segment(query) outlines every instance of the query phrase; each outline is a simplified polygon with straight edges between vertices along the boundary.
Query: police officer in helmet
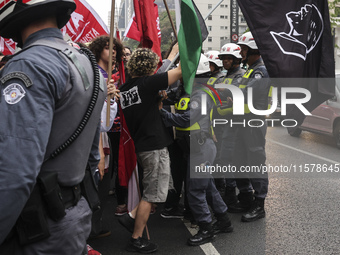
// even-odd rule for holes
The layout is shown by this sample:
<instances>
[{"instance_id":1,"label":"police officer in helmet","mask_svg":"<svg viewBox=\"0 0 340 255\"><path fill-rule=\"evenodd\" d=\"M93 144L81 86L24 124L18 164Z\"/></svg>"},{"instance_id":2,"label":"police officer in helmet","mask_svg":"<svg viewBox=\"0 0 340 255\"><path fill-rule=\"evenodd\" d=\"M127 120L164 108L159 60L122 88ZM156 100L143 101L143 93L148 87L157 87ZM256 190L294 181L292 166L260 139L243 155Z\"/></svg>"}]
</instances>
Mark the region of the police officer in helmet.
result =
<instances>
[{"instance_id":1,"label":"police officer in helmet","mask_svg":"<svg viewBox=\"0 0 340 255\"><path fill-rule=\"evenodd\" d=\"M86 241L91 229L91 212L88 201L81 194L81 183L85 175L85 170L91 153L91 162L93 166L98 165L98 154L100 115L106 92L103 83L99 84L99 73L95 63L90 62L91 55L80 52L65 42L60 30L68 21L76 6L74 0L53 0L27 1L20 0L16 1L3 1L0 10L0 36L14 39L22 49L6 65L1 71L0 100L0 153L0 244L1 254L87 254Z\"/></svg>"},{"instance_id":2,"label":"police officer in helmet","mask_svg":"<svg viewBox=\"0 0 340 255\"><path fill-rule=\"evenodd\" d=\"M236 125L236 136L233 161L238 170L242 167L253 166L258 166L259 169L265 165L266 158L265 145L265 138L267 126L263 116L258 116L250 112L248 107L247 100L249 88L253 88L253 105L256 110L266 110L268 107L268 98L270 90L270 82L268 73L251 32L247 32L240 37L238 44L241 48L242 61L249 66L247 71L243 76L239 86L244 95L245 101L244 110L245 114L242 116L233 116L233 120L244 124ZM260 172L247 175L241 174L236 178L237 186L240 191L238 196L239 202L233 208L234 212L244 212L241 221L246 222L251 222L265 217L264 202L268 192L268 174ZM252 125L248 125L249 121L255 119L259 121L251 121ZM254 192L248 190L251 185Z\"/></svg>"},{"instance_id":3,"label":"police officer in helmet","mask_svg":"<svg viewBox=\"0 0 340 255\"><path fill-rule=\"evenodd\" d=\"M227 208L214 184L214 180L209 173L198 173L198 175L193 175L195 168L200 166L205 167L213 164L216 154L216 147L212 139L210 115L201 115L202 102L201 101L202 95L206 95L207 101L207 112L210 112L214 104L214 96L207 83L210 77L209 59L201 53L200 61L197 69L192 93L189 99L187 95L178 101L183 112L180 114L173 114L168 112L162 111L163 119L166 125L173 125L182 128L182 133L175 133L182 137L186 131L188 138L188 148L190 145L190 169L187 173L187 184L186 188L188 201L191 211L195 220L199 226L199 230L197 234L189 238L187 242L189 246L197 246L209 242L215 238L215 234L222 233L232 232L233 228L227 214ZM212 223L212 216L209 207L210 206L217 220L213 225Z\"/></svg>"}]
</instances>

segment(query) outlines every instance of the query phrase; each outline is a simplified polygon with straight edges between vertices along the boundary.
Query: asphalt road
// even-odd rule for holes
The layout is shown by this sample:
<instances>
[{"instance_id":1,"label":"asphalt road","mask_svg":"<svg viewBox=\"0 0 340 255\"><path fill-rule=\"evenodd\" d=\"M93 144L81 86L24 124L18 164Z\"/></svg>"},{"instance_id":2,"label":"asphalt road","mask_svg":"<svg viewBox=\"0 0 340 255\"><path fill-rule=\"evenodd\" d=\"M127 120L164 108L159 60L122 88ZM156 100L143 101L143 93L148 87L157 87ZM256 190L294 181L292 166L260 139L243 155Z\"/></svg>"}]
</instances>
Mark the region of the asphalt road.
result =
<instances>
[{"instance_id":1,"label":"asphalt road","mask_svg":"<svg viewBox=\"0 0 340 255\"><path fill-rule=\"evenodd\" d=\"M178 219L164 219L160 217L161 205L155 214L151 216L148 224L151 240L157 243L159 248L156 254L174 255L179 254L197 255L210 254L259 254L340 254L340 219L339 215L340 203L340 171L336 171L340 166L339 150L335 146L334 141L331 137L303 132L300 138L290 137L284 128L280 127L268 128L266 149L267 153L267 166L276 166L277 172L269 172L269 191L265 207L267 214L266 218L252 223L246 223L240 222L241 214L230 214L234 229L234 233L218 235L215 240L211 243L197 247L188 247L185 242L196 229L187 228L183 221ZM108 237L89 241L90 245L104 255L119 254L132 254L124 250L130 235L124 228L120 226L114 214L116 203L114 197L110 197L104 216L104 220L112 231L112 235Z\"/></svg>"}]
</instances>

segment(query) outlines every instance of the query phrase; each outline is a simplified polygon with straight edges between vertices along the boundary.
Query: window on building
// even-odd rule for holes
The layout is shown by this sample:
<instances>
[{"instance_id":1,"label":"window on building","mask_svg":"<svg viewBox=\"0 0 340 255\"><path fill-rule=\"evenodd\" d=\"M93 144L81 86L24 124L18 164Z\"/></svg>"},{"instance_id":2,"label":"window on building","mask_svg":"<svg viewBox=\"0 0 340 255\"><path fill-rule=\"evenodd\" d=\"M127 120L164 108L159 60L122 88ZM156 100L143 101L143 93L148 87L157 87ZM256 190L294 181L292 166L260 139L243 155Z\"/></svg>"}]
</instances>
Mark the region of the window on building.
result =
<instances>
[{"instance_id":1,"label":"window on building","mask_svg":"<svg viewBox=\"0 0 340 255\"><path fill-rule=\"evenodd\" d=\"M220 29L223 30L224 30L224 26L220 26Z\"/></svg>"},{"instance_id":2,"label":"window on building","mask_svg":"<svg viewBox=\"0 0 340 255\"><path fill-rule=\"evenodd\" d=\"M212 15L209 15L208 18L208 20L212 20Z\"/></svg>"},{"instance_id":3,"label":"window on building","mask_svg":"<svg viewBox=\"0 0 340 255\"><path fill-rule=\"evenodd\" d=\"M226 16L222 15L221 14L220 19L224 19L224 17Z\"/></svg>"},{"instance_id":4,"label":"window on building","mask_svg":"<svg viewBox=\"0 0 340 255\"><path fill-rule=\"evenodd\" d=\"M208 51L213 49L212 48L212 47L208 47Z\"/></svg>"},{"instance_id":5,"label":"window on building","mask_svg":"<svg viewBox=\"0 0 340 255\"><path fill-rule=\"evenodd\" d=\"M212 4L208 4L208 9L212 9Z\"/></svg>"},{"instance_id":6,"label":"window on building","mask_svg":"<svg viewBox=\"0 0 340 255\"><path fill-rule=\"evenodd\" d=\"M212 37L208 37L208 42L212 42Z\"/></svg>"},{"instance_id":7,"label":"window on building","mask_svg":"<svg viewBox=\"0 0 340 255\"><path fill-rule=\"evenodd\" d=\"M212 31L212 26L208 26L208 31Z\"/></svg>"},{"instance_id":8,"label":"window on building","mask_svg":"<svg viewBox=\"0 0 340 255\"><path fill-rule=\"evenodd\" d=\"M226 6L223 4L221 4L220 7L223 8Z\"/></svg>"},{"instance_id":9,"label":"window on building","mask_svg":"<svg viewBox=\"0 0 340 255\"><path fill-rule=\"evenodd\" d=\"M226 38L224 37L220 37L220 40L224 40Z\"/></svg>"}]
</instances>

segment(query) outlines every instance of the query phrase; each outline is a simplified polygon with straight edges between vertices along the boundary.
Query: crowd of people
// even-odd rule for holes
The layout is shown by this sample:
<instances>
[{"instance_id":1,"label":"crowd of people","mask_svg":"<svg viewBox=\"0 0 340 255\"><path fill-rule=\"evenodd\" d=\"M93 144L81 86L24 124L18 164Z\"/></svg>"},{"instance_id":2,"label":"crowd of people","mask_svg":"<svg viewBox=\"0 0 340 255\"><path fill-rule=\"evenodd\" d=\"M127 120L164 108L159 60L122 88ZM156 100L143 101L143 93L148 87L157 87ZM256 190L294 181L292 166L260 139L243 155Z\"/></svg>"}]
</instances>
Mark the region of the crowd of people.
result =
<instances>
[{"instance_id":1,"label":"crowd of people","mask_svg":"<svg viewBox=\"0 0 340 255\"><path fill-rule=\"evenodd\" d=\"M247 100L248 89L252 88L253 98L252 105L259 110L267 110L270 91L270 83L267 71L251 32L243 34L238 44L230 43L223 46L220 51L211 51L201 55L191 93L182 78L181 62L174 61L178 51L178 44L174 43L166 54L159 69L160 58L152 50L144 48L130 49L115 38L111 49L108 36L95 37L89 45L64 41L60 30L66 23L75 7L73 0L51 0L38 2L30 6L18 2L25 14L15 10L0 20L0 36L14 39L23 50L2 65L0 110L1 118L5 120L0 123L0 147L4 153L0 154L0 171L1 217L0 246L2 254L100 254L86 244L88 239L104 237L111 234L102 218L113 177L117 202L116 214L120 223L132 234L127 243L126 251L145 253L155 252L159 247L149 239L145 228L150 215L158 203L164 203L162 218L188 218L193 225L200 227L198 233L187 240L188 245L195 246L212 241L218 234L233 232L233 227L227 213L242 213L241 222L252 222L265 217L264 203L268 190L268 176L263 174L244 175L238 173L215 177L206 172L197 174L197 166L203 168L216 164L235 167L239 169L243 166L264 166L266 159L265 146L266 124L249 111ZM120 185L118 171L119 147L121 127L119 107L123 114L135 147L141 181L141 197L138 206L128 211L128 188ZM244 115L233 115L233 86L239 87L244 96ZM260 122L242 126L212 126L214 116L244 123L253 118ZM208 114L201 114L204 107ZM125 83L120 79L125 74ZM110 110L110 119L105 118Z\"/></svg>"}]
</instances>

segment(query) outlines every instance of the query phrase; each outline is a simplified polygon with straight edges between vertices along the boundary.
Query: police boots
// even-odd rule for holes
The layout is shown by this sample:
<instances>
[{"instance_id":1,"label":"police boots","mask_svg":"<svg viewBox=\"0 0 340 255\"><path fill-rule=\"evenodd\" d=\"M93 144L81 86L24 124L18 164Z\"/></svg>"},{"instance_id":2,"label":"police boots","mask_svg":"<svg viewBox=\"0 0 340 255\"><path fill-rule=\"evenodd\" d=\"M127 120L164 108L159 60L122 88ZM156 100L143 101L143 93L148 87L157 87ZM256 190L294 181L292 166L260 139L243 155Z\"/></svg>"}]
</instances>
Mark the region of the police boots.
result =
<instances>
[{"instance_id":1,"label":"police boots","mask_svg":"<svg viewBox=\"0 0 340 255\"><path fill-rule=\"evenodd\" d=\"M223 199L226 204L228 207L233 204L236 204L238 200L236 193L236 188L234 187L226 187L225 192L224 199Z\"/></svg>"},{"instance_id":2,"label":"police boots","mask_svg":"<svg viewBox=\"0 0 340 255\"><path fill-rule=\"evenodd\" d=\"M217 220L213 225L213 230L214 234L222 233L229 233L233 231L233 226L232 228L231 222L226 212L222 214L215 214L215 216Z\"/></svg>"},{"instance_id":3,"label":"police boots","mask_svg":"<svg viewBox=\"0 0 340 255\"><path fill-rule=\"evenodd\" d=\"M189 246L196 246L204 244L212 241L215 237L214 233L213 232L213 228L211 223L206 223L200 222L198 223L199 227L199 230L197 234L189 238L187 242Z\"/></svg>"},{"instance_id":4,"label":"police boots","mask_svg":"<svg viewBox=\"0 0 340 255\"><path fill-rule=\"evenodd\" d=\"M243 213L248 211L252 205L254 199L253 196L253 192L247 192L245 193L239 193L238 195L238 199L239 201L237 203L228 205L228 212L231 213Z\"/></svg>"},{"instance_id":5,"label":"police boots","mask_svg":"<svg viewBox=\"0 0 340 255\"><path fill-rule=\"evenodd\" d=\"M251 222L265 217L264 203L264 199L262 198L255 198L255 199L251 207L248 212L247 212L243 215L242 216L241 221L244 222Z\"/></svg>"}]
</instances>

